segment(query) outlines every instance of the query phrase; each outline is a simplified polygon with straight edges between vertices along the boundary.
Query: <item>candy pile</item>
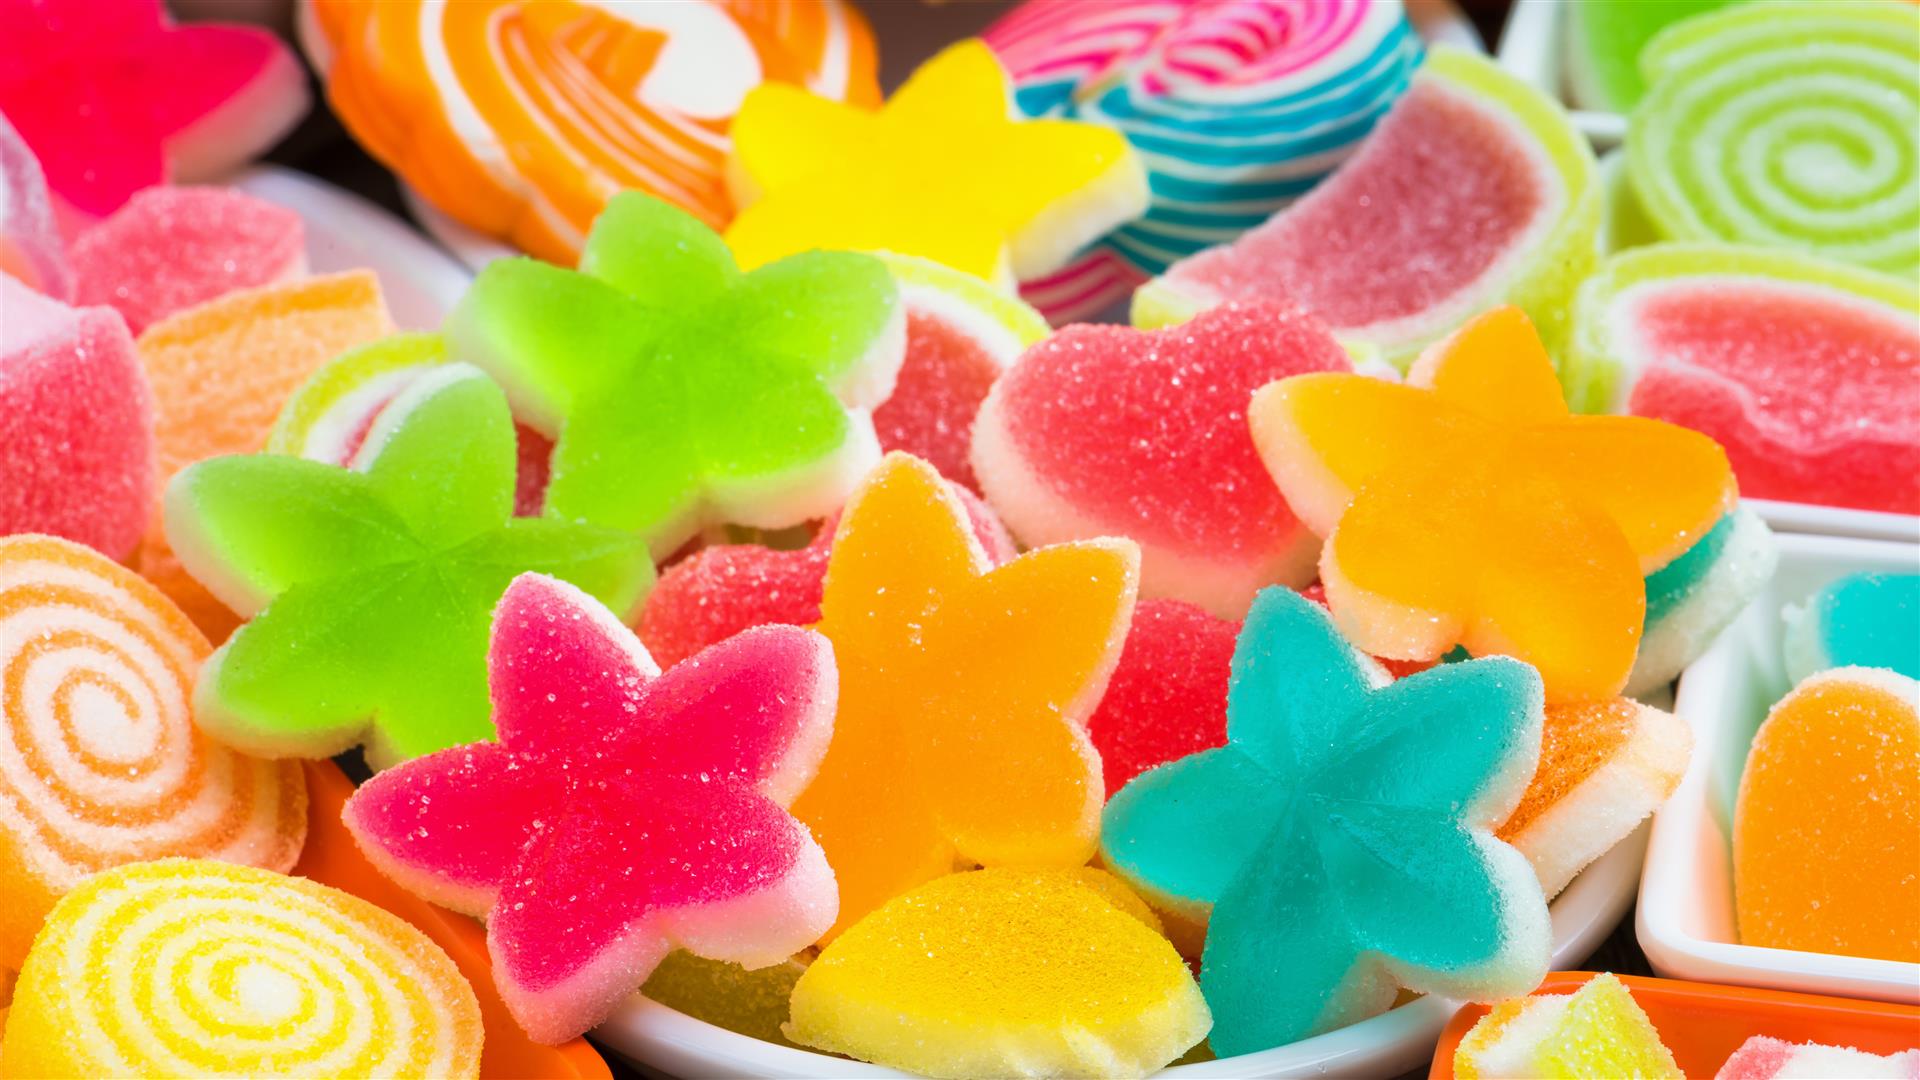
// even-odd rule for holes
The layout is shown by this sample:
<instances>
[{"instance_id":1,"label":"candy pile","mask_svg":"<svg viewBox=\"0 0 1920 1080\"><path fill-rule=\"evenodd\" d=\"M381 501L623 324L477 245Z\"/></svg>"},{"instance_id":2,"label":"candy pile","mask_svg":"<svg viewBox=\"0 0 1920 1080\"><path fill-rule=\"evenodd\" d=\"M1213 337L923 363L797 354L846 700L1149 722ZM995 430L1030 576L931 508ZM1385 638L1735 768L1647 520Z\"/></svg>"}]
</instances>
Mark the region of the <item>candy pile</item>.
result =
<instances>
[{"instance_id":1,"label":"candy pile","mask_svg":"<svg viewBox=\"0 0 1920 1080\"><path fill-rule=\"evenodd\" d=\"M396 334L372 270L309 276L307 222L233 189L154 185L207 159L210 135L271 115L284 53L248 32L168 25L145 3L83 40L53 6L0 3L60 95L0 91L0 637L0 1071L8 1075L501 1075L595 1029L630 1040L634 993L760 1040L943 1077L1145 1075L1182 1059L1258 1054L1371 1019L1418 995L1498 1004L1452 1059L1459 1077L1679 1075L1660 1033L1617 979L1534 998L1557 946L1548 905L1659 808L1689 766L1692 726L1659 703L1775 573L1774 538L1749 496L1920 511L1920 307L1900 234L1911 169L1842 215L1730 209L1692 150L1747 123L1737 90L1828 75L1773 75L1779 24L1872 42L1807 62L1920 73L1920 48L1859 27L1920 28L1920 13L1886 4L1735 6L1654 36L1630 170L1666 243L1602 257L1600 170L1566 110L1474 54L1420 44L1395 0L1171 0L1105 5L1033 0L928 61L883 103L868 29L844 1L622 5L311 0L301 32L345 124L427 200L530 253L484 267L435 333ZM1784 613L1789 692L1752 740L1730 834L1742 942L1912 963L1920 852L1920 574L1837 579ZM1730 1077L1906 1067L1902 1060L1761 1039L1726 1061ZM1867 122L1837 92L1804 119L1909 166L1915 139L1898 94ZM148 92L121 131L53 120ZM1788 188L1832 170L1821 143L1780 159ZM1047 325L1131 297L1135 325ZM148 85L204 52L204 84ZM1596 56L1641 30L1584 28Z\"/></svg>"}]
</instances>

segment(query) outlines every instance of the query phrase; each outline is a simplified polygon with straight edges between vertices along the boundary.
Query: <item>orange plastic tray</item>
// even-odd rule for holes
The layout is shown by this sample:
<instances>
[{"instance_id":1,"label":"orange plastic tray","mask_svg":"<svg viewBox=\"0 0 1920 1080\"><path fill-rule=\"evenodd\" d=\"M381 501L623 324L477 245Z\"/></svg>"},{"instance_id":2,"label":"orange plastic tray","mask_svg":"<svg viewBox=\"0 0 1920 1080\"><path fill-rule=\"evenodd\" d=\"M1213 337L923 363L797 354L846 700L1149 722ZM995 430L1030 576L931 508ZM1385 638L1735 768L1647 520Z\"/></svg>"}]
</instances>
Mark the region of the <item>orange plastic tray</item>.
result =
<instances>
[{"instance_id":1,"label":"orange plastic tray","mask_svg":"<svg viewBox=\"0 0 1920 1080\"><path fill-rule=\"evenodd\" d=\"M341 809L354 786L332 761L307 762L310 811L309 830L303 854L292 872L359 896L409 921L441 946L471 982L480 1005L485 1033L480 1075L489 1080L512 1078L552 1078L558 1080L610 1080L611 1073L599 1054L582 1038L552 1048L528 1040L512 1018L495 988L483 930L475 921L427 903L395 885L368 862L341 822Z\"/></svg>"},{"instance_id":2,"label":"orange plastic tray","mask_svg":"<svg viewBox=\"0 0 1920 1080\"><path fill-rule=\"evenodd\" d=\"M1875 1054L1891 1054L1920 1046L1920 1008L1888 1003L1634 976L1618 976L1648 1016L1688 1077L1711 1078L1746 1039L1757 1034L1797 1043L1811 1042L1852 1047ZM1464 1006L1443 1030L1430 1071L1430 1080L1451 1080L1455 1050L1467 1031L1490 1010L1484 1005ZM1594 976L1589 972L1550 973L1538 989L1540 993L1571 993Z\"/></svg>"}]
</instances>

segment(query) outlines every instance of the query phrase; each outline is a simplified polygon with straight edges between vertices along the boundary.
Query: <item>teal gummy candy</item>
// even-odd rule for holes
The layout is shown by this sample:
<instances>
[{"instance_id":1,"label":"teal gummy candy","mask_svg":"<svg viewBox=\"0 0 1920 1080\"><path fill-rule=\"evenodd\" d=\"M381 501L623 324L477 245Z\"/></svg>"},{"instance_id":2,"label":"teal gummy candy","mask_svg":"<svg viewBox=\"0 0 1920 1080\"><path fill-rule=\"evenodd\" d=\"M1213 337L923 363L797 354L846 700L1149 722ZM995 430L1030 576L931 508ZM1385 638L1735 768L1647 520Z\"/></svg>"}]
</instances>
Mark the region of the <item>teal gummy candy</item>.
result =
<instances>
[{"instance_id":1,"label":"teal gummy candy","mask_svg":"<svg viewBox=\"0 0 1920 1080\"><path fill-rule=\"evenodd\" d=\"M1839 667L1885 668L1911 678L1920 678L1920 574L1894 573L1854 573L1830 582L1798 610L1789 610L1785 648L1788 678L1796 684L1816 672Z\"/></svg>"},{"instance_id":2,"label":"teal gummy candy","mask_svg":"<svg viewBox=\"0 0 1920 1080\"><path fill-rule=\"evenodd\" d=\"M734 523L776 530L832 513L880 456L868 411L889 397L905 348L904 311L891 275L877 258L846 252L807 252L742 275L719 236L685 212L635 191L611 199L591 230L577 273L530 259L500 260L485 268L444 326L452 357L481 366L505 388L516 417L556 440L545 504L547 515L634 530L664 557L706 524Z\"/></svg>"},{"instance_id":3,"label":"teal gummy candy","mask_svg":"<svg viewBox=\"0 0 1920 1080\"><path fill-rule=\"evenodd\" d=\"M195 686L196 721L215 736L250 752L271 757L325 757L363 742L376 768L429 752L493 737L485 662L491 611L511 579L533 570L568 580L619 612L633 614L653 578L646 544L626 530L513 516L516 458L514 425L501 390L470 364L449 364L417 379L383 411L350 469L290 456L263 454L212 458L187 467L170 482L165 497L166 532L184 566L223 601L252 618L209 658Z\"/></svg>"},{"instance_id":4,"label":"teal gummy candy","mask_svg":"<svg viewBox=\"0 0 1920 1080\"><path fill-rule=\"evenodd\" d=\"M1739 508L1728 514L1675 560L1646 578L1647 606L1641 642L1624 693L1636 697L1670 683L1682 670L1700 656L1771 578L1779 556L1773 534L1751 509Z\"/></svg>"},{"instance_id":5,"label":"teal gummy candy","mask_svg":"<svg viewBox=\"0 0 1920 1080\"><path fill-rule=\"evenodd\" d=\"M1257 596L1235 647L1228 701L1227 745L1161 765L1130 781L1105 808L1101 849L1107 864L1159 903L1192 916L1209 916L1200 983L1214 1016L1211 1046L1222 1057L1285 1044L1389 1008L1397 986L1487 1000L1527 993L1547 971L1550 935L1545 899L1526 859L1491 833L1516 805L1537 766L1544 712L1543 684L1531 666L1502 656L1446 664L1392 683L1343 639L1324 610L1289 590L1269 587Z\"/></svg>"}]
</instances>

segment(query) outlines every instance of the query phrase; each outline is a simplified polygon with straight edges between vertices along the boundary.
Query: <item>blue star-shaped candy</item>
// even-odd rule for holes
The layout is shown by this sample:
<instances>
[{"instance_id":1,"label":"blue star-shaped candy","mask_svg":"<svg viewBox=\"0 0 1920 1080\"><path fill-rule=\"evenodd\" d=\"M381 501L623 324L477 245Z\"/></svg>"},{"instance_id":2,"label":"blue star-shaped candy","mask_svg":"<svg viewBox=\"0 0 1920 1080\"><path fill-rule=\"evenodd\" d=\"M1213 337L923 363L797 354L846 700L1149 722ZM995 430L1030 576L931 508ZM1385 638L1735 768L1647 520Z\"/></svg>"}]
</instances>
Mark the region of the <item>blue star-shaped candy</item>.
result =
<instances>
[{"instance_id":1,"label":"blue star-shaped candy","mask_svg":"<svg viewBox=\"0 0 1920 1080\"><path fill-rule=\"evenodd\" d=\"M1228 704L1228 744L1159 766L1128 783L1105 808L1102 845L1105 861L1142 890L1176 910L1209 918L1200 984L1215 1017L1211 1045L1222 1057L1281 1045L1376 1013L1391 1005L1396 987L1485 999L1526 994L1547 971L1550 933L1544 897L1527 860L1491 832L1517 804L1537 765L1544 709L1542 680L1529 665L1500 656L1448 664L1394 682L1344 640L1322 609L1288 589L1268 588L1256 598L1235 648Z\"/></svg>"}]
</instances>

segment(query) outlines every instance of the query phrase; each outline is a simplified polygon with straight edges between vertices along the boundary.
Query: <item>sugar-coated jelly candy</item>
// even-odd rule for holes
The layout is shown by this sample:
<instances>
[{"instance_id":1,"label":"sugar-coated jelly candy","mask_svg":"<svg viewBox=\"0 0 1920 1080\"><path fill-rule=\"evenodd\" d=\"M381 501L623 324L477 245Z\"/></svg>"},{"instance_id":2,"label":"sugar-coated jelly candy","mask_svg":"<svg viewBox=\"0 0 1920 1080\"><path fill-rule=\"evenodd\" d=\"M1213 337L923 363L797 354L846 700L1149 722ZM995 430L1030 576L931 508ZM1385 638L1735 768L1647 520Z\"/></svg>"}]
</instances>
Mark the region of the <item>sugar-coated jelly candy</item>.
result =
<instances>
[{"instance_id":1,"label":"sugar-coated jelly candy","mask_svg":"<svg viewBox=\"0 0 1920 1080\"><path fill-rule=\"evenodd\" d=\"M1010 77L987 45L973 39L950 46L923 64L878 111L829 100L794 86L769 82L749 91L734 122L727 180L740 212L726 231L727 241L749 268L812 248L882 251L924 257L998 283L1044 275L1058 269L1087 244L1146 209L1148 194L1144 169L1123 136L1112 130L1065 120L1025 120L1013 112Z\"/></svg>"},{"instance_id":2,"label":"sugar-coated jelly candy","mask_svg":"<svg viewBox=\"0 0 1920 1080\"><path fill-rule=\"evenodd\" d=\"M126 205L79 236L72 249L76 302L109 306L120 312L135 335L170 314L236 291L269 285L295 278L307 270L303 219L292 211L234 189L214 187L156 187L135 194Z\"/></svg>"},{"instance_id":3,"label":"sugar-coated jelly candy","mask_svg":"<svg viewBox=\"0 0 1920 1080\"><path fill-rule=\"evenodd\" d=\"M1302 585L1311 579L1319 544L1267 478L1247 426L1247 400L1257 388L1279 379L1310 372L1352 371L1351 360L1319 321L1283 304L1231 304L1161 332L1089 325L1066 328L1028 350L987 396L974 429L973 463L987 498L1020 541L1032 545L1112 535L1129 537L1141 545L1143 595L1187 600L1223 618L1240 618L1257 589L1268 584Z\"/></svg>"},{"instance_id":4,"label":"sugar-coated jelly candy","mask_svg":"<svg viewBox=\"0 0 1920 1080\"><path fill-rule=\"evenodd\" d=\"M1121 655L1096 710L1087 722L1089 736L1101 756L1106 791L1110 796L1136 775L1158 765L1226 742L1226 708L1230 661L1241 624L1215 617L1181 600L1141 600L1136 607Z\"/></svg>"},{"instance_id":5,"label":"sugar-coated jelly candy","mask_svg":"<svg viewBox=\"0 0 1920 1080\"><path fill-rule=\"evenodd\" d=\"M1920 865L1920 682L1883 669L1841 668L1810 676L1774 706L1752 741L1740 782L1733 823L1734 902L1740 941L1750 945L1920 963L1920 878L1914 868Z\"/></svg>"},{"instance_id":6,"label":"sugar-coated jelly candy","mask_svg":"<svg viewBox=\"0 0 1920 1080\"><path fill-rule=\"evenodd\" d=\"M1763 1035L1754 1035L1740 1046L1715 1075L1714 1080L1915 1080L1920 1077L1920 1048L1889 1055L1877 1055L1852 1048L1809 1043L1794 1044Z\"/></svg>"},{"instance_id":7,"label":"sugar-coated jelly candy","mask_svg":"<svg viewBox=\"0 0 1920 1080\"><path fill-rule=\"evenodd\" d=\"M839 880L841 916L836 933L898 894L961 865L1081 865L1093 853L1103 795L1099 761L1084 728L1121 650L1135 599L1138 554L1127 540L1093 540L1040 548L993 568L971 531L960 503L930 466L906 455L889 455L850 500L834 538L817 628L833 642L841 683L835 735L819 774L794 804L794 812L819 838Z\"/></svg>"},{"instance_id":8,"label":"sugar-coated jelly candy","mask_svg":"<svg viewBox=\"0 0 1920 1080\"><path fill-rule=\"evenodd\" d=\"M1543 703L1540 679L1527 665L1501 656L1447 664L1394 681L1341 637L1324 609L1289 590L1270 588L1258 596L1237 641L1228 704L1227 744L1156 767L1133 779L1106 806L1100 846L1105 863L1160 907L1208 921L1200 984L1216 1021L1210 1044L1223 1057L1278 1046L1388 1009L1399 987L1486 1000L1529 991L1547 970L1549 932L1546 903L1528 860L1492 834L1519 802L1540 756Z\"/></svg>"},{"instance_id":9,"label":"sugar-coated jelly candy","mask_svg":"<svg viewBox=\"0 0 1920 1080\"><path fill-rule=\"evenodd\" d=\"M1556 351L1565 334L1567 302L1596 259L1600 204L1592 152L1561 106L1488 60L1453 47L1434 48L1406 91L1344 166L1303 198L1233 242L1184 258L1134 294L1133 319L1140 326L1158 326L1183 320L1200 310L1233 300L1288 299L1324 321L1341 339L1366 344L1403 368L1425 346L1491 306L1510 302L1528 312Z\"/></svg>"},{"instance_id":10,"label":"sugar-coated jelly candy","mask_svg":"<svg viewBox=\"0 0 1920 1080\"><path fill-rule=\"evenodd\" d=\"M1619 694L1633 668L1647 602L1644 578L1692 548L1732 508L1737 492L1724 452L1707 437L1675 426L1636 417L1572 415L1538 336L1517 308L1500 308L1479 317L1423 354L1404 385L1348 374L1308 374L1284 379L1259 391L1248 409L1255 443L1289 505L1307 527L1326 538L1320 572L1336 619L1355 644L1371 654L1398 659L1437 659L1459 644L1475 655L1510 654L1538 668L1551 701L1598 699Z\"/></svg>"},{"instance_id":11,"label":"sugar-coated jelly candy","mask_svg":"<svg viewBox=\"0 0 1920 1080\"><path fill-rule=\"evenodd\" d=\"M1459 1042L1453 1061L1453 1075L1459 1080L1585 1080L1600 1077L1631 1077L1637 1080L1684 1080L1684 1074L1629 990L1614 975L1601 973L1571 994L1541 994L1502 1002L1475 1024Z\"/></svg>"},{"instance_id":12,"label":"sugar-coated jelly candy","mask_svg":"<svg viewBox=\"0 0 1920 1080\"><path fill-rule=\"evenodd\" d=\"M189 705L194 676L211 647L188 619L154 586L91 549L53 537L20 535L0 539L0 655L8 674L0 688L0 895L0 970L18 968L33 935L58 898L91 874L121 864L169 856L215 859L286 871L300 853L307 822L305 786L297 763L265 761L236 753L195 729Z\"/></svg>"},{"instance_id":13,"label":"sugar-coated jelly candy","mask_svg":"<svg viewBox=\"0 0 1920 1080\"><path fill-rule=\"evenodd\" d=\"M470 365L449 364L417 380L383 412L348 468L277 454L235 455L198 462L176 475L166 495L167 535L181 562L220 601L251 618L209 659L194 688L197 721L234 745L271 756L325 757L363 743L374 767L492 736L484 673L489 612L508 583L522 571L535 569L573 581L627 614L636 610L653 575L645 544L628 532L581 523L513 517L516 448L512 423L501 390Z\"/></svg>"},{"instance_id":14,"label":"sugar-coated jelly candy","mask_svg":"<svg viewBox=\"0 0 1920 1080\"><path fill-rule=\"evenodd\" d=\"M153 395L122 319L108 308L73 308L32 290L7 273L0 275L0 428L0 533L47 533L86 544L113 558L125 558L138 546L152 508L155 463Z\"/></svg>"},{"instance_id":15,"label":"sugar-coated jelly candy","mask_svg":"<svg viewBox=\"0 0 1920 1080\"><path fill-rule=\"evenodd\" d=\"M109 870L85 881L55 907L24 965L0 1042L0 1072L17 1079L98 1076L189 1077L221 1076L474 1078L479 1075L483 1030L475 993L445 952L409 923L353 895L298 877L204 860L164 859Z\"/></svg>"},{"instance_id":16,"label":"sugar-coated jelly candy","mask_svg":"<svg viewBox=\"0 0 1920 1080\"><path fill-rule=\"evenodd\" d=\"M1854 666L1887 669L1920 680L1920 573L1859 573L1846 575L1827 584L1803 604L1784 611L1787 627L1783 648L1788 678L1798 681L1826 669Z\"/></svg>"},{"instance_id":17,"label":"sugar-coated jelly candy","mask_svg":"<svg viewBox=\"0 0 1920 1080\"><path fill-rule=\"evenodd\" d=\"M277 142L307 112L310 102L304 71L288 47L264 27L200 22L175 25L160 0L120 0L103 4L69 4L12 0L0 5L0 39L7 42L10 63L0 71L0 108L39 158L59 207L84 222L114 212L135 192L170 180L197 181L228 173Z\"/></svg>"},{"instance_id":18,"label":"sugar-coated jelly candy","mask_svg":"<svg viewBox=\"0 0 1920 1080\"><path fill-rule=\"evenodd\" d=\"M1587 408L1655 417L1701 431L1724 445L1744 493L1751 497L1920 514L1920 415L1906 405L1920 373L1920 298L1909 281L1801 253L1695 242L1638 248L1613 257L1580 289L1570 367L1585 381L1569 389L1573 401Z\"/></svg>"},{"instance_id":19,"label":"sugar-coated jelly candy","mask_svg":"<svg viewBox=\"0 0 1920 1080\"><path fill-rule=\"evenodd\" d=\"M879 455L868 410L888 397L902 360L906 320L893 279L879 259L849 252L808 251L746 274L712 231L687 213L637 192L612 199L595 223L577 272L529 259L499 260L482 271L444 328L452 358L475 363L501 382L518 419L555 441L544 507L548 515L635 531L664 559L705 525L727 523L782 529L835 510Z\"/></svg>"},{"instance_id":20,"label":"sugar-coated jelly candy","mask_svg":"<svg viewBox=\"0 0 1920 1080\"><path fill-rule=\"evenodd\" d=\"M1097 870L1064 867L1048 869L985 869L939 877L895 898L858 921L823 950L795 985L787 1034L796 1042L928 1076L963 1079L996 1077L1145 1076L1172 1062L1207 1035L1209 1011L1186 965L1125 887Z\"/></svg>"},{"instance_id":21,"label":"sugar-coated jelly candy","mask_svg":"<svg viewBox=\"0 0 1920 1080\"><path fill-rule=\"evenodd\" d=\"M486 918L497 985L516 1019L537 1041L556 1042L580 1034L607 1016L675 948L756 968L782 963L830 927L836 912L835 877L818 844L785 807L811 778L833 734L836 679L832 648L823 636L798 627L770 626L747 630L663 672L614 614L572 585L528 573L514 580L495 611L488 668L499 741L452 748L399 765L363 784L346 806L344 819L370 857L395 880L436 903Z\"/></svg>"},{"instance_id":22,"label":"sugar-coated jelly candy","mask_svg":"<svg viewBox=\"0 0 1920 1080\"><path fill-rule=\"evenodd\" d=\"M1624 690L1630 696L1642 695L1665 687L1700 656L1772 578L1778 559L1778 545L1764 521L1751 509L1742 505L1726 515L1688 549L1645 579L1646 615L1638 650Z\"/></svg>"},{"instance_id":23,"label":"sugar-coated jelly candy","mask_svg":"<svg viewBox=\"0 0 1920 1080\"><path fill-rule=\"evenodd\" d=\"M1566 20L1565 47L1566 80L1572 101L1580 108L1615 113L1629 113L1646 91L1646 82L1640 68L1640 55L1648 41L1669 24L1726 5L1731 0L1636 0L1623 2L1568 5L1564 12Z\"/></svg>"}]
</instances>

